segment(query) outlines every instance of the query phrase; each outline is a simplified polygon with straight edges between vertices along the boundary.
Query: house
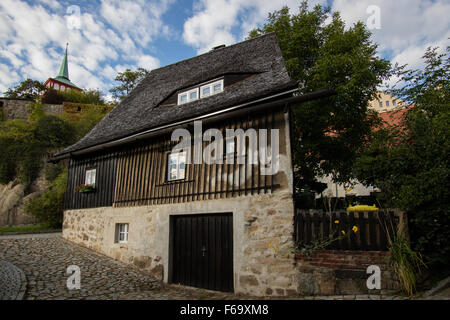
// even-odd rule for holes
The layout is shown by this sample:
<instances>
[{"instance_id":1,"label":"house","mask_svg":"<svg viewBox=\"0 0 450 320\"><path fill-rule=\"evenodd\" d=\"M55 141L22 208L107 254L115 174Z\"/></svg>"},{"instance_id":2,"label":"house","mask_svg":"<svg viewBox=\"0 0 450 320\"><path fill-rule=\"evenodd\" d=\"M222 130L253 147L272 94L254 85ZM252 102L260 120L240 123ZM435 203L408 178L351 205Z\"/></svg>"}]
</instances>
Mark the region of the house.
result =
<instances>
[{"instance_id":1,"label":"house","mask_svg":"<svg viewBox=\"0 0 450 320\"><path fill-rule=\"evenodd\" d=\"M207 53L154 70L84 138L54 156L53 160L70 159L63 225L64 238L127 263L135 265L165 282L217 290L258 295L285 295L296 291L294 258L290 251L293 246L293 179L291 158L289 104L327 96L332 93L327 90L300 95L296 84L289 77L274 33L229 46L220 46ZM184 138L172 140L175 132Z\"/></svg>"},{"instance_id":2,"label":"house","mask_svg":"<svg viewBox=\"0 0 450 320\"><path fill-rule=\"evenodd\" d=\"M67 42L65 52L60 68L58 75L54 78L48 78L44 84L45 87L53 89L57 91L66 91L70 90L83 91L83 90L70 81L69 77L68 64L68 44Z\"/></svg>"},{"instance_id":3,"label":"house","mask_svg":"<svg viewBox=\"0 0 450 320\"><path fill-rule=\"evenodd\" d=\"M369 102L368 108L380 113L393 111L394 110L398 110L405 107L405 103L400 99L398 98L383 92L379 91L378 93L377 91L377 97Z\"/></svg>"}]
</instances>

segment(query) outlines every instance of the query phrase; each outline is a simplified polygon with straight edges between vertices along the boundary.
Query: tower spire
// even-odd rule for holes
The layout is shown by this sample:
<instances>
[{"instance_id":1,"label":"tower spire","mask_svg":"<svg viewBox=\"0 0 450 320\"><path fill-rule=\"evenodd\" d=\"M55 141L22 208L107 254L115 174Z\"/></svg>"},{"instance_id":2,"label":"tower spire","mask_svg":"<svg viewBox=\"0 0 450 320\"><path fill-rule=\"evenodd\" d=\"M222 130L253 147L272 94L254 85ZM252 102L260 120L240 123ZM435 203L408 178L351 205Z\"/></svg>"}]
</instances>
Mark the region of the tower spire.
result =
<instances>
[{"instance_id":1,"label":"tower spire","mask_svg":"<svg viewBox=\"0 0 450 320\"><path fill-rule=\"evenodd\" d=\"M62 62L60 68L59 73L57 77L61 77L66 79L69 80L68 65L68 60L67 56L68 52L68 43L66 43L66 45L65 54Z\"/></svg>"}]
</instances>

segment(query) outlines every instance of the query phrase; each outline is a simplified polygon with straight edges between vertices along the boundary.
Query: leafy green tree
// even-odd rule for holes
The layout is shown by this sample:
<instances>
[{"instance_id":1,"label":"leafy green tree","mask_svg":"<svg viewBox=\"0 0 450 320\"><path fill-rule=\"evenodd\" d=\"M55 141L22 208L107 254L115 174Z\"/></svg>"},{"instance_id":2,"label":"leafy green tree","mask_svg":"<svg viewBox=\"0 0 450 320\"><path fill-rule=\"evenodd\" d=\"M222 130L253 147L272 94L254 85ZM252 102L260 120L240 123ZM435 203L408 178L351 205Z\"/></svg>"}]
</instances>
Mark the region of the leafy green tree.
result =
<instances>
[{"instance_id":1,"label":"leafy green tree","mask_svg":"<svg viewBox=\"0 0 450 320\"><path fill-rule=\"evenodd\" d=\"M361 148L377 118L367 111L368 102L374 97L379 84L389 77L391 68L389 62L377 56L377 45L371 42L370 33L361 21L347 28L337 12L330 15L330 10L319 5L309 10L306 1L301 3L299 14L290 14L289 8L285 7L269 15L267 23L263 27L250 31L249 38L272 32L276 34L287 69L292 79L299 82L299 91L304 94L323 89L330 89L336 92L334 96L293 106L292 111L294 137L298 137L293 141L294 171L297 191L316 188L316 177L330 174L335 182L347 182L352 176L352 167L357 151Z\"/></svg>"},{"instance_id":2,"label":"leafy green tree","mask_svg":"<svg viewBox=\"0 0 450 320\"><path fill-rule=\"evenodd\" d=\"M7 90L4 94L5 97L14 98L19 98L26 99L35 100L39 97L41 92L47 88L40 82L36 80L33 80L28 78L20 83L16 86Z\"/></svg>"},{"instance_id":3,"label":"leafy green tree","mask_svg":"<svg viewBox=\"0 0 450 320\"><path fill-rule=\"evenodd\" d=\"M143 68L139 68L135 71L127 69L123 72L119 72L115 79L115 80L119 82L120 84L114 87L110 91L114 97L122 101L137 85L141 80L145 78L150 72Z\"/></svg>"},{"instance_id":4,"label":"leafy green tree","mask_svg":"<svg viewBox=\"0 0 450 320\"><path fill-rule=\"evenodd\" d=\"M450 141L449 137L450 119L450 50L448 46L445 54L438 54L437 48L429 48L424 55L425 65L424 70L406 70L405 66L396 69L403 84L399 89L392 90L392 94L412 105L407 111L403 120L400 124L381 128L373 133L370 143L355 162L354 172L358 179L365 184L379 187L383 192L388 206L401 208L408 211L409 225L414 249L424 254L432 265L448 265L450 261L450 220L449 193L450 176L449 159Z\"/></svg>"}]
</instances>

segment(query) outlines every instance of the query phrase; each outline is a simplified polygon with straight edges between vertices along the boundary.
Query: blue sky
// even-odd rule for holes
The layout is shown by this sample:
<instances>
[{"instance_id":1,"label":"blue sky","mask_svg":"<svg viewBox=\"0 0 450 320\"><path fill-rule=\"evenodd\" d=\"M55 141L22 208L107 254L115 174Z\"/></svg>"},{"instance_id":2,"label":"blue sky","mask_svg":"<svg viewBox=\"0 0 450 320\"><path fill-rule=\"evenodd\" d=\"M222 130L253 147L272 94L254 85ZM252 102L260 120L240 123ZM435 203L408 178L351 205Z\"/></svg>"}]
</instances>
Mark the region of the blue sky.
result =
<instances>
[{"instance_id":1,"label":"blue sky","mask_svg":"<svg viewBox=\"0 0 450 320\"><path fill-rule=\"evenodd\" d=\"M150 70L176 62L210 50L215 45L224 44L228 45L244 40L250 30L263 24L268 13L287 5L297 13L299 0L134 0L63 1L49 0L0 0L0 93L28 77L42 81L57 75L66 42L69 42L69 71L71 80L80 87L99 89L106 94L113 85L116 74L128 68L142 67ZM380 56L402 64L407 63L412 67L420 67L422 54L428 46L439 46L443 48L450 44L450 2L443 0L327 0L309 1L311 7L317 3L330 5L333 11L339 11L348 26L359 20L373 24L373 6L379 10L379 25L372 29L374 41L378 43Z\"/></svg>"}]
</instances>

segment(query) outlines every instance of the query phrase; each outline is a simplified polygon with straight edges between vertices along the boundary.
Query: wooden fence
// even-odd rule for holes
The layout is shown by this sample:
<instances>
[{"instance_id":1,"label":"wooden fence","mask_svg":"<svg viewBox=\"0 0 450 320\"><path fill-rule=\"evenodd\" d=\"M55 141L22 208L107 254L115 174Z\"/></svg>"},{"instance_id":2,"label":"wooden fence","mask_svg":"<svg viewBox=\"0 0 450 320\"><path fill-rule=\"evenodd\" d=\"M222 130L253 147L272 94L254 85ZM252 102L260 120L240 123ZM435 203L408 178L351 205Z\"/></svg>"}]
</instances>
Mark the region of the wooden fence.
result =
<instances>
[{"instance_id":1,"label":"wooden fence","mask_svg":"<svg viewBox=\"0 0 450 320\"><path fill-rule=\"evenodd\" d=\"M330 212L317 211L313 212L304 210L297 210L294 219L294 239L299 246L323 242L329 239L338 239L327 246L326 249L343 250L385 251L388 247L388 234L392 238L398 227L398 223L399 219L392 210L382 211L361 212L351 211L340 211L329 213ZM356 233L351 229L355 226L357 227ZM346 234L344 237L342 230Z\"/></svg>"}]
</instances>

